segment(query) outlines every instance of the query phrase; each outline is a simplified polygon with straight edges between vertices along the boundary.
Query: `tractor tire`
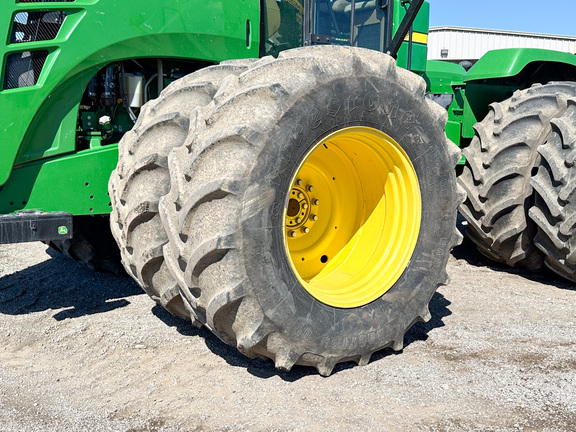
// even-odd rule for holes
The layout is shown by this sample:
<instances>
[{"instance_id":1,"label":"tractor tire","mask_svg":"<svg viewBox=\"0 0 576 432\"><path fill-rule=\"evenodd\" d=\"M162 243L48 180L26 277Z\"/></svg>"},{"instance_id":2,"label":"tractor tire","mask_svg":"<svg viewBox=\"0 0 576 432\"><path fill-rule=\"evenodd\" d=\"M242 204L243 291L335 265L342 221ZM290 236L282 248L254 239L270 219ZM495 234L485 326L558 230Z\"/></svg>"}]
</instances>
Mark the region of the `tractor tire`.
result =
<instances>
[{"instance_id":1,"label":"tractor tire","mask_svg":"<svg viewBox=\"0 0 576 432\"><path fill-rule=\"evenodd\" d=\"M188 134L190 118L198 107L211 102L223 78L243 72L252 60L236 60L202 69L183 78L166 87L157 99L145 104L133 129L127 133L119 143L119 159L117 167L112 173L109 183L109 191L113 209L110 220L111 230L120 248L123 264L128 274L134 278L149 296L173 314L189 320L191 317L181 299L176 282L165 265L162 249L167 240L158 212L158 202L160 197L168 192L169 174L167 155L174 146L181 144Z\"/></svg>"},{"instance_id":2,"label":"tractor tire","mask_svg":"<svg viewBox=\"0 0 576 432\"><path fill-rule=\"evenodd\" d=\"M62 253L96 271L110 273L118 275L125 275L122 267L119 249L111 233L108 218L107 216L75 216L73 226L73 235L72 239L60 240L55 240L47 243L51 248Z\"/></svg>"},{"instance_id":3,"label":"tractor tire","mask_svg":"<svg viewBox=\"0 0 576 432\"><path fill-rule=\"evenodd\" d=\"M451 248L462 239L456 228L457 207L464 197L457 187L454 168L461 155L443 132L447 117L445 110L425 98L425 82L419 77L396 66L393 58L371 50L337 46L322 46L283 51L277 59L268 56L254 63L248 71L225 81L212 104L200 109L188 136L170 155L171 191L160 199L160 211L169 240L164 249L166 262L179 284L183 298L198 319L222 340L248 356L271 358L278 369L288 371L296 364L316 367L321 375L329 375L337 363L351 360L367 365L373 352L389 347L401 351L405 332L416 322L430 319L428 304L437 287L449 281L445 269Z\"/></svg>"},{"instance_id":4,"label":"tractor tire","mask_svg":"<svg viewBox=\"0 0 576 432\"><path fill-rule=\"evenodd\" d=\"M550 120L563 114L567 107L567 99L576 95L576 83L564 82L556 82L545 85L537 84L526 90L516 91L510 99L491 105L489 113L484 120L474 125L475 135L470 145L463 151L466 161L463 172L459 178L459 183L467 193L467 198L459 210L468 222L466 234L475 243L482 254L495 261L525 268L532 271L539 269L543 262L543 256L533 243L536 228L528 217L528 210L533 203L533 192L530 180L538 159L538 149L551 131Z\"/></svg>"},{"instance_id":5,"label":"tractor tire","mask_svg":"<svg viewBox=\"0 0 576 432\"><path fill-rule=\"evenodd\" d=\"M530 218L534 221L538 228L534 241L539 250L545 255L545 264L557 274L576 283L576 165L576 99L570 99L569 108L562 117L552 120L552 131L547 141L538 150L541 157L541 161L537 174L530 180L535 192L535 204L529 211Z\"/></svg>"}]
</instances>

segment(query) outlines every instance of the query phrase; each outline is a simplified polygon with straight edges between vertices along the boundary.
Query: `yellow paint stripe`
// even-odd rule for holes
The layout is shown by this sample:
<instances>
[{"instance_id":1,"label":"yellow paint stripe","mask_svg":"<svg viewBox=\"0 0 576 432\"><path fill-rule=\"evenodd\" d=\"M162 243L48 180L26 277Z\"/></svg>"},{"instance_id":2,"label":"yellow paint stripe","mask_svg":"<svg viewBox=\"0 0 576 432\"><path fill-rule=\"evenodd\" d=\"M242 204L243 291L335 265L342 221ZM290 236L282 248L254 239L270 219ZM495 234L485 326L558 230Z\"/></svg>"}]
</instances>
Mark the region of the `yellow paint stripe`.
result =
<instances>
[{"instance_id":1,"label":"yellow paint stripe","mask_svg":"<svg viewBox=\"0 0 576 432\"><path fill-rule=\"evenodd\" d=\"M412 40L416 43L427 44L428 40L428 35L424 33L414 32L413 31ZM409 41L409 36L407 35L405 39L405 41Z\"/></svg>"}]
</instances>

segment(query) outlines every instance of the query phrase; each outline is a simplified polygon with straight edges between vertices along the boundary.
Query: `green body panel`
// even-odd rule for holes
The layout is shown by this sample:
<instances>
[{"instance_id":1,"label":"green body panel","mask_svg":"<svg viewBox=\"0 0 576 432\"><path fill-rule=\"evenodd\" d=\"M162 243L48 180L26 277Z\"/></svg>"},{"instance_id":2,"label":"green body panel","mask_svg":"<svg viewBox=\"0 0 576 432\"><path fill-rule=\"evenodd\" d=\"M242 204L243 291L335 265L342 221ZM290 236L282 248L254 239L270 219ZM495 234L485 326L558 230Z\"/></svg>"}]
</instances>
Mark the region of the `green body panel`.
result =
<instances>
[{"instance_id":1,"label":"green body panel","mask_svg":"<svg viewBox=\"0 0 576 432\"><path fill-rule=\"evenodd\" d=\"M424 77L427 83L428 91L434 93L453 93L453 87L462 86L466 75L466 72L463 67L457 64L433 60L427 61L426 70Z\"/></svg>"},{"instance_id":2,"label":"green body panel","mask_svg":"<svg viewBox=\"0 0 576 432\"><path fill-rule=\"evenodd\" d=\"M535 49L522 48L518 49L502 49L489 51L467 72L465 81L468 82L478 80L512 77L516 76L522 72L530 63L540 62L553 63L557 63L559 67L568 66L572 66L576 67L576 56L568 53L541 49Z\"/></svg>"},{"instance_id":3,"label":"green body panel","mask_svg":"<svg viewBox=\"0 0 576 432\"><path fill-rule=\"evenodd\" d=\"M77 215L101 214L111 212L110 199L107 192L107 183L111 172L116 166L118 158L117 145L111 145L100 148L87 150L51 159L45 159L29 163L13 170L10 180L0 192L0 214L6 214L25 209L31 209L45 211L64 211Z\"/></svg>"},{"instance_id":4,"label":"green body panel","mask_svg":"<svg viewBox=\"0 0 576 432\"><path fill-rule=\"evenodd\" d=\"M426 71L426 65L428 49L427 44L417 42L413 42L410 66L410 70L416 73L421 74ZM417 15L412 28L414 33L428 35L429 29L429 20L430 4L426 1ZM406 13L409 4L402 6L402 0L394 0L393 27L393 35L395 34ZM408 42L404 42L398 52L397 63L400 67L408 68L408 52L409 54Z\"/></svg>"},{"instance_id":5,"label":"green body panel","mask_svg":"<svg viewBox=\"0 0 576 432\"><path fill-rule=\"evenodd\" d=\"M77 0L65 3L20 3L0 8L0 32L8 41L16 12L53 10L66 12L67 16L56 38L48 41L13 43L0 46L0 59L5 63L7 56L15 52L47 50L49 54L36 85L22 88L0 90L0 117L2 121L0 141L0 186L7 181L13 165L75 151L76 120L80 99L90 80L104 65L121 59L154 57L192 59L213 63L230 58L257 57L259 48L259 3L253 0L203 2L199 0L142 2L138 0ZM247 42L247 26L250 30ZM0 77L0 83L4 83L4 77ZM5 73L2 66L0 74Z\"/></svg>"},{"instance_id":6,"label":"green body panel","mask_svg":"<svg viewBox=\"0 0 576 432\"><path fill-rule=\"evenodd\" d=\"M439 61L429 60L426 67L426 71L423 76L427 84L427 92L436 95L450 95L452 98L450 105L446 107L448 114L448 121L445 129L448 138L457 145L461 145L461 132L464 110L465 98L465 94L463 81L466 73L463 67L459 65L451 63Z\"/></svg>"}]
</instances>

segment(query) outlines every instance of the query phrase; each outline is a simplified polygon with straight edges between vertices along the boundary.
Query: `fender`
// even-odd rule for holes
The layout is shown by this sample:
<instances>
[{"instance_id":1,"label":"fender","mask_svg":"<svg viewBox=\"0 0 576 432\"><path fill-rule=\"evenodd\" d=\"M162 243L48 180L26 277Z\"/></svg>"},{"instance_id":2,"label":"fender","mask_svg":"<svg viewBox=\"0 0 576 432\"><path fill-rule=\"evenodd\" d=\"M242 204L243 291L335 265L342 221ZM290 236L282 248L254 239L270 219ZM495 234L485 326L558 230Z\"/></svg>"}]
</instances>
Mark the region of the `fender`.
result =
<instances>
[{"instance_id":1,"label":"fender","mask_svg":"<svg viewBox=\"0 0 576 432\"><path fill-rule=\"evenodd\" d=\"M487 115L490 103L500 102L511 97L514 91L527 88L536 83L544 84L553 81L576 81L576 56L568 53L541 49L502 49L488 52L469 70L464 79L466 95L466 101L462 126L462 136L466 138L472 138L474 134L473 126Z\"/></svg>"},{"instance_id":2,"label":"fender","mask_svg":"<svg viewBox=\"0 0 576 432\"><path fill-rule=\"evenodd\" d=\"M465 78L465 82L516 77L520 78L523 72L528 70L535 66L540 69L544 65L553 65L557 70L550 72L551 76L551 80L565 79L566 72L571 72L573 77L576 78L576 56L570 53L541 49L503 49L490 51L483 56L468 72ZM535 69L534 73L539 73Z\"/></svg>"}]
</instances>

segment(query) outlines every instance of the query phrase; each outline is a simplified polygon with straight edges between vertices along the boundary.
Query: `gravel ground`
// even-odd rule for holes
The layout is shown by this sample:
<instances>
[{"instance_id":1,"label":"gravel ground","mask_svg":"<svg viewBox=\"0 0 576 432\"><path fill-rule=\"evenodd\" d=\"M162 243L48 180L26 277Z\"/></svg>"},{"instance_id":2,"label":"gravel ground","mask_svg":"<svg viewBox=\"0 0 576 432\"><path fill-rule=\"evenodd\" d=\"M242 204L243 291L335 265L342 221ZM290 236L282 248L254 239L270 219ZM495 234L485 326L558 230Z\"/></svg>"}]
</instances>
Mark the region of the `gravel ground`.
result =
<instances>
[{"instance_id":1,"label":"gravel ground","mask_svg":"<svg viewBox=\"0 0 576 432\"><path fill-rule=\"evenodd\" d=\"M94 273L38 243L0 246L0 431L324 431L460 431L473 430L576 431L576 291L573 285L548 273L533 275L498 267L479 256L468 242L454 250L448 269L453 283L440 289L431 302L432 321L417 325L406 335L404 352L396 354L387 351L376 354L368 366L339 365L332 376L325 379L309 368L297 367L290 373L279 372L267 361L247 359L204 330L195 329L159 308L129 279Z\"/></svg>"}]
</instances>

